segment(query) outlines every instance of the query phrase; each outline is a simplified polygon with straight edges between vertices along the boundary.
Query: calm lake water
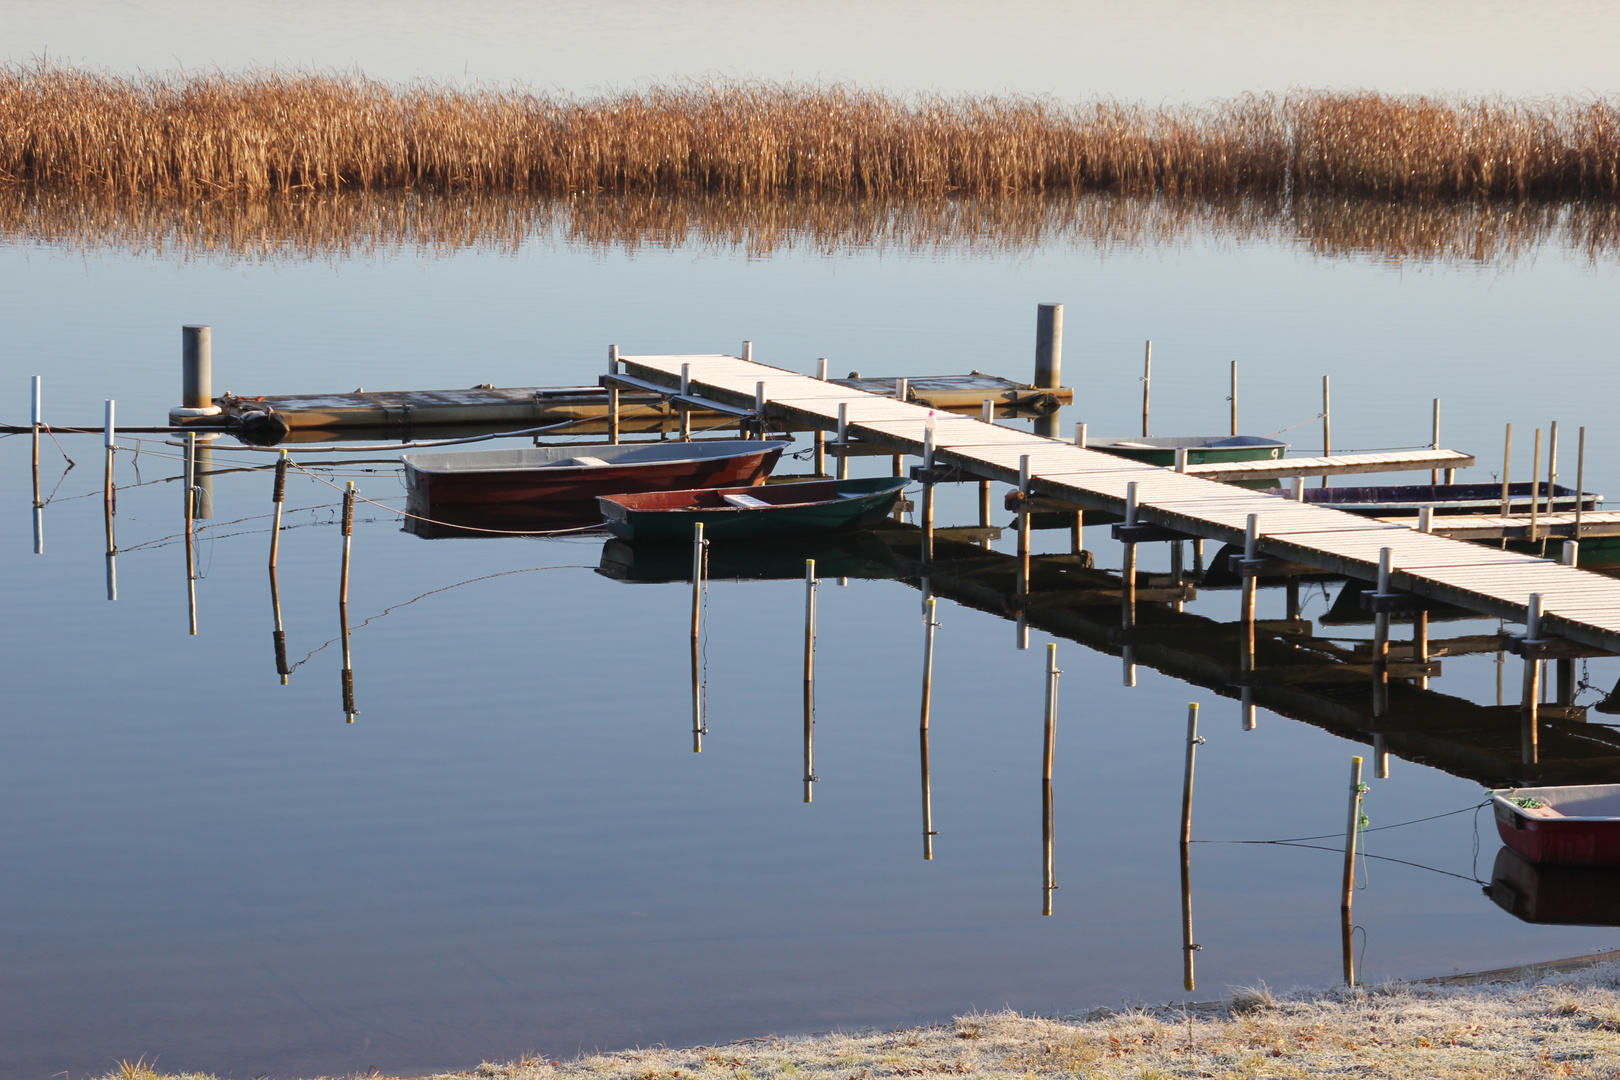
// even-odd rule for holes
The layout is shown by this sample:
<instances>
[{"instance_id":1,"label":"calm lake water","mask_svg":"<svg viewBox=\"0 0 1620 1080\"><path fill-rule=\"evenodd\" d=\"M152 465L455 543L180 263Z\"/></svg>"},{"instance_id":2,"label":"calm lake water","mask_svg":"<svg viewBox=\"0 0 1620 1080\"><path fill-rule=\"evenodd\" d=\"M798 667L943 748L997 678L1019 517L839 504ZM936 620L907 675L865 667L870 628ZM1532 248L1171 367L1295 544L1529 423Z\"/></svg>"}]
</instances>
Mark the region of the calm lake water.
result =
<instances>
[{"instance_id":1,"label":"calm lake water","mask_svg":"<svg viewBox=\"0 0 1620 1080\"><path fill-rule=\"evenodd\" d=\"M1262 710L1257 731L1241 732L1236 702L1146 669L1128 690L1117 659L1060 639L1054 914L1042 917L1040 770L1044 634L1020 652L1006 619L941 601L931 748L935 859L922 860L916 727L924 623L913 584L857 579L821 588L815 802L801 799L801 581L714 582L707 613L708 733L700 756L690 750L686 585L621 583L599 573L601 538L420 540L381 507L361 506L350 607L358 720L342 720L336 599L340 544L333 488L301 476L292 482L278 585L294 672L284 687L275 674L265 565L270 477L253 471L216 478L214 516L199 545L198 636L189 636L175 451L156 440L118 456L118 602L106 600L99 439L68 435L44 445L44 554L34 555L28 438L0 438L0 679L7 717L0 734L0 1074L98 1073L122 1057L238 1076L464 1068L517 1055L932 1021L978 1008L1068 1012L1124 1001L1207 1000L1233 984L1328 984L1339 977L1338 857L1330 851L1207 843L1192 850L1199 989L1183 991L1178 824L1186 702L1204 703L1194 837L1259 840L1342 830L1347 759L1366 747ZM179 325L213 325L216 393L591 383L613 342L627 352L732 352L747 337L764 363L878 375L983 372L1028 377L1036 302L1066 303L1064 423L1129 434L1139 421L1141 342L1154 339L1153 429L1160 434L1225 430L1228 362L1240 361L1242 428L1319 447L1320 376L1332 376L1335 449L1426 444L1431 398L1443 398L1443 442L1481 457L1463 480L1499 471L1503 423L1518 427L1516 475L1527 477L1530 428L1588 426L1588 487L1616 491L1616 263L1550 242L1506 262L1323 256L1284 232L1267 238L1192 233L1167 246L1049 242L919 249L802 243L759 256L724 243L588 244L551 232L503 249L414 247L313 260L191 257L16 239L0 248L0 422L26 422L28 375L43 374L48 421L97 424L110 396L124 424L158 424L179 395ZM1527 925L1496 907L1479 889L1498 847L1490 822L1466 813L1371 836L1371 852L1447 871L1374 861L1355 904L1367 980L1475 969L1620 947L1615 929ZM1399 760L1367 796L1375 825L1472 807L1479 783ZM1447 659L1437 690L1494 702L1494 657ZM339 469L368 497L401 508L401 482L387 464ZM939 522L974 523L973 491L944 491ZM1190 610L1230 621L1236 595L1207 591ZM1087 532L1099 566L1119 566L1119 548L1100 526ZM1496 623L1463 621L1435 634L1491 633ZM1593 660L1590 681L1606 688L1620 668ZM1261 617L1281 615L1281 594L1265 593Z\"/></svg>"}]
</instances>

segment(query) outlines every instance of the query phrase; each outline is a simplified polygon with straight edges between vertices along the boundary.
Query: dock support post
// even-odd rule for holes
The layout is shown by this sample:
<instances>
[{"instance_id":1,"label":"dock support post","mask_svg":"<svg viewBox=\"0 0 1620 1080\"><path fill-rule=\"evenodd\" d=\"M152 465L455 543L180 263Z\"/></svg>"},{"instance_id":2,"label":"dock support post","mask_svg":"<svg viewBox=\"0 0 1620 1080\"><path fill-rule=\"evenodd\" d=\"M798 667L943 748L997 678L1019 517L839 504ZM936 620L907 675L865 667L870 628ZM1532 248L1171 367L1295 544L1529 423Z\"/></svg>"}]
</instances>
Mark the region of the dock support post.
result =
<instances>
[{"instance_id":1,"label":"dock support post","mask_svg":"<svg viewBox=\"0 0 1620 1080\"><path fill-rule=\"evenodd\" d=\"M755 401L754 405L755 423L754 437L763 440L766 436L767 420L765 408L765 383L757 380L755 391Z\"/></svg>"},{"instance_id":2,"label":"dock support post","mask_svg":"<svg viewBox=\"0 0 1620 1080\"><path fill-rule=\"evenodd\" d=\"M1540 466L1542 443L1542 431L1538 426L1534 433L1532 466L1530 488L1531 511L1530 516L1530 540L1533 544L1539 541L1540 477Z\"/></svg>"},{"instance_id":3,"label":"dock support post","mask_svg":"<svg viewBox=\"0 0 1620 1080\"><path fill-rule=\"evenodd\" d=\"M1055 880L1055 826L1053 810L1052 786L1055 749L1055 726L1059 670L1055 665L1056 643L1047 643L1047 654L1043 769L1043 915L1051 916L1053 908L1053 893L1057 887Z\"/></svg>"},{"instance_id":4,"label":"dock support post","mask_svg":"<svg viewBox=\"0 0 1620 1080\"><path fill-rule=\"evenodd\" d=\"M1430 659L1429 642L1428 610L1420 610L1414 613L1413 645L1414 651L1414 658L1418 664L1427 665ZM1426 691L1429 687L1429 675L1423 674L1417 677L1416 684L1419 689Z\"/></svg>"},{"instance_id":5,"label":"dock support post","mask_svg":"<svg viewBox=\"0 0 1620 1080\"><path fill-rule=\"evenodd\" d=\"M836 441L841 448L847 449L847 418L848 402L840 402L838 406L837 429L837 436ZM840 453L836 467L836 478L840 480L847 479L848 473L848 458L847 453Z\"/></svg>"},{"instance_id":6,"label":"dock support post","mask_svg":"<svg viewBox=\"0 0 1620 1080\"><path fill-rule=\"evenodd\" d=\"M814 559L806 560L805 573L806 595L803 680L804 734L804 757L803 800L806 804L813 802L813 785L817 778L814 767L814 662L816 641L817 605L818 581Z\"/></svg>"},{"instance_id":7,"label":"dock support post","mask_svg":"<svg viewBox=\"0 0 1620 1080\"><path fill-rule=\"evenodd\" d=\"M1387 736L1383 733L1374 733L1372 737L1372 746L1374 775L1375 779L1387 779L1389 775L1389 752L1387 748Z\"/></svg>"},{"instance_id":8,"label":"dock support post","mask_svg":"<svg viewBox=\"0 0 1620 1080\"><path fill-rule=\"evenodd\" d=\"M988 424L994 424L994 404L992 399L983 399L981 407L981 422Z\"/></svg>"},{"instance_id":9,"label":"dock support post","mask_svg":"<svg viewBox=\"0 0 1620 1080\"><path fill-rule=\"evenodd\" d=\"M1085 449L1088 447L1088 422L1080 422L1075 425L1075 436L1074 440L1075 444L1078 448Z\"/></svg>"},{"instance_id":10,"label":"dock support post","mask_svg":"<svg viewBox=\"0 0 1620 1080\"><path fill-rule=\"evenodd\" d=\"M1573 539L1578 542L1580 538L1581 530L1583 505L1585 500L1584 482L1585 429L1583 425L1578 431L1576 502L1574 516Z\"/></svg>"},{"instance_id":11,"label":"dock support post","mask_svg":"<svg viewBox=\"0 0 1620 1080\"><path fill-rule=\"evenodd\" d=\"M1258 514L1248 514L1246 520L1244 561L1248 564L1243 575L1240 605L1240 621L1252 627L1255 617L1255 599L1257 575L1252 571L1260 558L1258 548Z\"/></svg>"},{"instance_id":12,"label":"dock support post","mask_svg":"<svg viewBox=\"0 0 1620 1080\"><path fill-rule=\"evenodd\" d=\"M608 374L613 375L619 374L620 364L620 357L618 345L614 344L609 346L608 353Z\"/></svg>"},{"instance_id":13,"label":"dock support post","mask_svg":"<svg viewBox=\"0 0 1620 1080\"><path fill-rule=\"evenodd\" d=\"M1373 716L1384 717L1388 710L1388 655L1390 616L1388 612L1380 610L1375 613L1372 655L1374 669L1373 680ZM1391 594L1392 548L1386 547L1380 549L1377 582L1377 594L1382 597Z\"/></svg>"},{"instance_id":14,"label":"dock support post","mask_svg":"<svg viewBox=\"0 0 1620 1080\"><path fill-rule=\"evenodd\" d=\"M1436 450L1440 449L1440 398L1434 398L1432 404L1432 430L1431 449ZM1431 470L1431 484L1439 484L1439 470Z\"/></svg>"},{"instance_id":15,"label":"dock support post","mask_svg":"<svg viewBox=\"0 0 1620 1080\"><path fill-rule=\"evenodd\" d=\"M1322 394L1323 406L1322 411L1324 447L1323 457L1331 457L1331 418L1330 395L1330 379L1329 375L1324 375L1322 383ZM1329 486L1329 476L1323 475L1320 486L1325 487Z\"/></svg>"},{"instance_id":16,"label":"dock support post","mask_svg":"<svg viewBox=\"0 0 1620 1080\"><path fill-rule=\"evenodd\" d=\"M1127 540L1123 545L1123 561L1121 583L1122 607L1121 611L1122 625L1127 630L1134 628L1134 613L1136 598L1137 544ZM1127 484L1124 516L1127 529L1137 525L1138 482L1132 481Z\"/></svg>"},{"instance_id":17,"label":"dock support post","mask_svg":"<svg viewBox=\"0 0 1620 1080\"><path fill-rule=\"evenodd\" d=\"M933 837L938 834L932 829L931 796L931 778L929 758L932 683L935 631L938 626L936 597L928 596L924 608L925 637L919 734L920 741L923 823L923 856L925 860L933 860Z\"/></svg>"},{"instance_id":18,"label":"dock support post","mask_svg":"<svg viewBox=\"0 0 1620 1080\"><path fill-rule=\"evenodd\" d=\"M1151 375L1152 343L1149 339L1145 342L1142 405L1142 438L1149 438L1149 422Z\"/></svg>"},{"instance_id":19,"label":"dock support post","mask_svg":"<svg viewBox=\"0 0 1620 1080\"><path fill-rule=\"evenodd\" d=\"M1341 919L1343 963L1346 986L1355 986L1355 972L1353 946L1352 906L1354 887L1354 864L1363 791L1362 776L1363 757L1353 755L1349 793L1349 809L1345 843L1341 896Z\"/></svg>"},{"instance_id":20,"label":"dock support post","mask_svg":"<svg viewBox=\"0 0 1620 1080\"><path fill-rule=\"evenodd\" d=\"M1237 361L1233 359L1230 363L1230 390L1228 399L1230 403L1230 435L1238 436L1238 408L1237 404L1238 398Z\"/></svg>"},{"instance_id":21,"label":"dock support post","mask_svg":"<svg viewBox=\"0 0 1620 1080\"><path fill-rule=\"evenodd\" d=\"M1054 389L1061 386L1061 361L1063 325L1063 305L1059 303L1041 303L1038 307L1033 386L1043 389Z\"/></svg>"},{"instance_id":22,"label":"dock support post","mask_svg":"<svg viewBox=\"0 0 1620 1080\"><path fill-rule=\"evenodd\" d=\"M979 524L981 528L990 528L992 524L992 482L988 480L981 480L978 485L979 491ZM989 550L992 542L986 537L980 544L985 550Z\"/></svg>"},{"instance_id":23,"label":"dock support post","mask_svg":"<svg viewBox=\"0 0 1620 1080\"><path fill-rule=\"evenodd\" d=\"M746 340L742 342L740 359L746 362L752 362L753 344L752 340Z\"/></svg>"},{"instance_id":24,"label":"dock support post","mask_svg":"<svg viewBox=\"0 0 1620 1080\"><path fill-rule=\"evenodd\" d=\"M182 331L182 403L178 415L185 417L193 417L217 415L222 410L213 403L211 387L211 327L206 325L185 325Z\"/></svg>"},{"instance_id":25,"label":"dock support post","mask_svg":"<svg viewBox=\"0 0 1620 1080\"><path fill-rule=\"evenodd\" d=\"M1539 764L1539 710L1541 661L1530 654L1534 651L1527 648L1524 660L1521 707L1521 757L1524 764ZM1528 610L1524 642L1527 646L1540 642L1542 610L1542 593L1531 593L1528 599Z\"/></svg>"},{"instance_id":26,"label":"dock support post","mask_svg":"<svg viewBox=\"0 0 1620 1080\"><path fill-rule=\"evenodd\" d=\"M1031 495L1030 480L1030 455L1020 455L1019 474L1019 490L1021 497L1017 551L1019 562L1019 593L1027 595L1029 590L1031 534L1031 516L1029 504Z\"/></svg>"},{"instance_id":27,"label":"dock support post","mask_svg":"<svg viewBox=\"0 0 1620 1080\"><path fill-rule=\"evenodd\" d=\"M691 677L693 712L693 753L702 752L702 737L706 732L700 644L702 597L706 566L707 546L702 522L696 522L694 528L691 578L692 593L690 632Z\"/></svg>"},{"instance_id":28,"label":"dock support post","mask_svg":"<svg viewBox=\"0 0 1620 1080\"><path fill-rule=\"evenodd\" d=\"M921 497L921 559L925 566L932 563L934 551L934 483L930 478L923 483ZM934 431L932 414L924 429L923 467L926 475L932 476Z\"/></svg>"},{"instance_id":29,"label":"dock support post","mask_svg":"<svg viewBox=\"0 0 1620 1080\"><path fill-rule=\"evenodd\" d=\"M347 613L356 487L353 481L349 481L345 487L342 514L342 561L340 579L339 609L342 641L342 668L341 675L342 703L347 723L353 723L356 715L349 627Z\"/></svg>"},{"instance_id":30,"label":"dock support post","mask_svg":"<svg viewBox=\"0 0 1620 1080\"><path fill-rule=\"evenodd\" d=\"M1509 515L1511 506L1510 493L1510 476L1512 441L1512 424L1508 423L1505 430L1504 451L1504 464L1502 474L1501 505L1500 513L1504 516Z\"/></svg>"},{"instance_id":31,"label":"dock support post","mask_svg":"<svg viewBox=\"0 0 1620 1080\"><path fill-rule=\"evenodd\" d=\"M1288 575L1285 580L1285 595L1286 617L1291 622L1300 619L1300 579L1298 575Z\"/></svg>"},{"instance_id":32,"label":"dock support post","mask_svg":"<svg viewBox=\"0 0 1620 1080\"><path fill-rule=\"evenodd\" d=\"M617 445L620 441L621 433L620 390L616 387L609 387L608 392L608 433L610 443Z\"/></svg>"}]
</instances>

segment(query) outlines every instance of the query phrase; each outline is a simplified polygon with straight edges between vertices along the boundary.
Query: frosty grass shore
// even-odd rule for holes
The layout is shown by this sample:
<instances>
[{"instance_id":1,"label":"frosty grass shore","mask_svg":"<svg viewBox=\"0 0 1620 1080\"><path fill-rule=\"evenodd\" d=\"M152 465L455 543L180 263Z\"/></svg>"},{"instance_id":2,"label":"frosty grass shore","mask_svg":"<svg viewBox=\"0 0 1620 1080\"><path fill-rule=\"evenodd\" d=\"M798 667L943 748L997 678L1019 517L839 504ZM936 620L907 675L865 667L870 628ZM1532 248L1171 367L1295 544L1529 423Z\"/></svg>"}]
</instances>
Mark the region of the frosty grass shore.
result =
<instances>
[{"instance_id":1,"label":"frosty grass shore","mask_svg":"<svg viewBox=\"0 0 1620 1080\"><path fill-rule=\"evenodd\" d=\"M1479 1080L1503 1078L1610 1078L1620 1075L1620 953L1595 963L1563 963L1483 975L1474 981L1382 984L1374 987L1275 993L1262 987L1235 989L1225 1001L1205 1005L1101 1009L1072 1018L1031 1017L1009 1012L967 1015L946 1024L883 1032L863 1031L784 1038L768 1036L717 1046L639 1049L560 1060L533 1057L443 1075L498 1080L860 1080L971 1074L985 1079L1060 1075L1145 1080L1191 1077L1269 1078L1339 1076ZM142 1064L124 1063L108 1080L206 1080L200 1074L156 1074Z\"/></svg>"}]
</instances>

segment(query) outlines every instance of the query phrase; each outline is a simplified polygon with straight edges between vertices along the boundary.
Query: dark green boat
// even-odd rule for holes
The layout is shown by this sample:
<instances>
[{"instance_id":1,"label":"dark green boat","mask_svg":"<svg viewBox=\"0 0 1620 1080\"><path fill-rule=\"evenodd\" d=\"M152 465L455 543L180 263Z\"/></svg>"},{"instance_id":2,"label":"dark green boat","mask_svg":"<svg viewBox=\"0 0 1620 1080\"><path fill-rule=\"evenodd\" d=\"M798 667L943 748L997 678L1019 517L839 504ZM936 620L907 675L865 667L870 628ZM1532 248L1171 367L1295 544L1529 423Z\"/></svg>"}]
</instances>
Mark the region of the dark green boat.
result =
<instances>
[{"instance_id":1,"label":"dark green boat","mask_svg":"<svg viewBox=\"0 0 1620 1080\"><path fill-rule=\"evenodd\" d=\"M1218 463L1282 459L1289 445L1274 439L1255 436L1191 436L1094 439L1087 441L1085 448L1109 453L1158 466L1171 467L1176 465L1176 451L1186 447L1188 464Z\"/></svg>"},{"instance_id":2,"label":"dark green boat","mask_svg":"<svg viewBox=\"0 0 1620 1080\"><path fill-rule=\"evenodd\" d=\"M900 478L883 477L842 480L820 480L798 483L601 496L597 500L608 530L623 540L691 542L696 524L703 523L706 539L736 539L810 535L837 532L876 523L888 515L908 481Z\"/></svg>"}]
</instances>

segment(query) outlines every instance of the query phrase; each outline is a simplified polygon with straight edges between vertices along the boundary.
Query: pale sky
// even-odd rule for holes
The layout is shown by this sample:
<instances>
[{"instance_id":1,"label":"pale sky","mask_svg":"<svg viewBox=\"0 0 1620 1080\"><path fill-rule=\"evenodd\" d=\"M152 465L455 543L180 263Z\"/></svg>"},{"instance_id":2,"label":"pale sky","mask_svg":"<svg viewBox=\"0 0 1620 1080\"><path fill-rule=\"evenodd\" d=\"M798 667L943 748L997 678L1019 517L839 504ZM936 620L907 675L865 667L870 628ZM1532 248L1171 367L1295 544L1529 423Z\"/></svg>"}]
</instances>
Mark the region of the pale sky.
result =
<instances>
[{"instance_id":1,"label":"pale sky","mask_svg":"<svg viewBox=\"0 0 1620 1080\"><path fill-rule=\"evenodd\" d=\"M1137 100L1194 102L1251 91L1311 87L1527 95L1620 91L1620 3L1571 0L1538 3L1364 0L1358 3L1165 0L1150 3L1032 0L998 3L832 0L788 4L743 0L465 0L361 0L349 3L307 0L0 0L0 57L17 64L45 54L69 63L123 72L259 66L354 69L385 79L483 80L581 92L684 77L716 76L838 80L905 91L1050 93L1068 99L1107 95Z\"/></svg>"}]
</instances>

